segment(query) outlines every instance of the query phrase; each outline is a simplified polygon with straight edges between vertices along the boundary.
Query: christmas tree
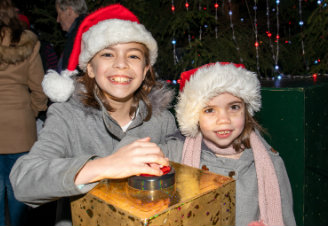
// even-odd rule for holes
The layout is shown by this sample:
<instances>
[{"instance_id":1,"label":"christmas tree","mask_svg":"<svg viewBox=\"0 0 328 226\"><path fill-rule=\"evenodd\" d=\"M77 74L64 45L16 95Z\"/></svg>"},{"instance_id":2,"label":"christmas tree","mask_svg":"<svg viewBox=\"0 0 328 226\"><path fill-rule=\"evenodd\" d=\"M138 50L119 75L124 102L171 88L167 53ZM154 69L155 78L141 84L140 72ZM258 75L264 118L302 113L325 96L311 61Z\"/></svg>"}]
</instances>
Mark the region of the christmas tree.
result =
<instances>
[{"instance_id":1,"label":"christmas tree","mask_svg":"<svg viewBox=\"0 0 328 226\"><path fill-rule=\"evenodd\" d=\"M168 80L177 79L181 72L209 62L225 61L245 64L246 68L256 72L262 77L270 78L281 74L293 76L299 75L306 76L314 74L327 74L328 69L327 50L328 11L327 0L319 1L315 0L283 1L276 0L258 1L245 0L241 1L233 0L223 0L219 1L207 0L136 0L132 1L124 0L119 1L111 0L86 0L90 11L112 3L120 3L133 11L144 25L150 30L157 41L159 46L159 57L155 67L160 79ZM21 10L25 10L37 30L40 34L40 38L49 41L54 44L58 53L60 53L65 39L64 35L56 21L55 3L43 0L25 1L25 8L20 2Z\"/></svg>"}]
</instances>

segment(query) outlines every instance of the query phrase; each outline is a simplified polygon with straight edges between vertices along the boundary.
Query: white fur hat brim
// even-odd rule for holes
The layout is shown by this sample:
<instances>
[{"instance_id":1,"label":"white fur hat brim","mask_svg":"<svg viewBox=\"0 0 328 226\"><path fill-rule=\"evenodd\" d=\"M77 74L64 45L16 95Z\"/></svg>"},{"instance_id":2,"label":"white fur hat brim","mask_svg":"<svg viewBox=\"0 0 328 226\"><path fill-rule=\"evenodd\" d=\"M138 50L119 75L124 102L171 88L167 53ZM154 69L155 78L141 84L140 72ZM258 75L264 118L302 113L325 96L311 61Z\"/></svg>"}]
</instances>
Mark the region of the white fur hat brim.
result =
<instances>
[{"instance_id":1,"label":"white fur hat brim","mask_svg":"<svg viewBox=\"0 0 328 226\"><path fill-rule=\"evenodd\" d=\"M191 76L190 80L186 82L182 92L179 93L178 102L175 108L176 112L177 120L179 124L180 130L185 136L194 137L198 134L199 130L198 121L199 123L199 115L201 111L206 105L207 102L219 94L226 92L230 93L237 97L241 98L245 103L250 114L252 115L260 109L261 105L260 83L256 74L240 67L236 68L233 64L221 65L219 62L210 66L200 68L195 74Z\"/></svg>"},{"instance_id":2,"label":"white fur hat brim","mask_svg":"<svg viewBox=\"0 0 328 226\"><path fill-rule=\"evenodd\" d=\"M150 64L153 65L155 64L157 58L158 50L157 43L149 31L147 31L144 25L134 22L126 20L115 19L111 19L102 21L95 25L91 27L88 31L84 32L82 37L81 52L79 56L79 67L85 72L88 63L96 53L109 46L120 43L136 42L144 44L149 50Z\"/></svg>"}]
</instances>

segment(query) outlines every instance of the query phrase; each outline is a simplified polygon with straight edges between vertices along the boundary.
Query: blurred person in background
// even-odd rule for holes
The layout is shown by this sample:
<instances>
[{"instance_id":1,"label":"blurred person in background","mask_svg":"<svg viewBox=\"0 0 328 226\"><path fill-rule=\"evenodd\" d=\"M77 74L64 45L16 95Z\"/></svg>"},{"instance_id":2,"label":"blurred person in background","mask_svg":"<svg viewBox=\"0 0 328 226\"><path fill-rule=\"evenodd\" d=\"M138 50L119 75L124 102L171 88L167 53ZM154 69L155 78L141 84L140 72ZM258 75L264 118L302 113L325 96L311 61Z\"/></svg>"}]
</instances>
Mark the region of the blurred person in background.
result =
<instances>
[{"instance_id":1,"label":"blurred person in background","mask_svg":"<svg viewBox=\"0 0 328 226\"><path fill-rule=\"evenodd\" d=\"M36 118L40 111L45 111L47 107L47 98L43 92L41 84L44 75L44 71L39 53L40 43L37 37L33 32L24 29L24 25L18 16L16 9L10 0L1 0L0 3L0 126L0 219L0 226L7 225L8 221L11 226L23 225L27 206L15 199L9 179L9 174L13 165L18 158L28 152L37 139L36 126ZM5 214L7 208L9 212L9 219L5 219ZM8 206L5 205L7 199Z\"/></svg>"},{"instance_id":2,"label":"blurred person in background","mask_svg":"<svg viewBox=\"0 0 328 226\"><path fill-rule=\"evenodd\" d=\"M66 39L63 52L60 57L58 62L57 71L60 72L67 68L69 58L72 50L75 37L79 26L85 17L87 13L88 9L85 0L56 0L55 6L57 13L57 22L60 23L62 30L66 32Z\"/></svg>"}]
</instances>

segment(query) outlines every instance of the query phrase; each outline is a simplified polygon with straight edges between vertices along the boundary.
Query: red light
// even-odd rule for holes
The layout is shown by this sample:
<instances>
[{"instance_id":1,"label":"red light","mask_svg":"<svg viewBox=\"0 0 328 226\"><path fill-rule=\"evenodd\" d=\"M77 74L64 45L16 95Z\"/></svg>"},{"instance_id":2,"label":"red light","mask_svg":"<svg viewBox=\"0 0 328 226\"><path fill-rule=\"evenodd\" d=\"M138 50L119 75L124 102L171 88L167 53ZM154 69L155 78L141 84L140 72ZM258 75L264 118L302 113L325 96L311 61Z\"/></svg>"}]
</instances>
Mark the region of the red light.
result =
<instances>
[{"instance_id":1,"label":"red light","mask_svg":"<svg viewBox=\"0 0 328 226\"><path fill-rule=\"evenodd\" d=\"M171 80L167 80L165 81L169 84L171 84Z\"/></svg>"},{"instance_id":2,"label":"red light","mask_svg":"<svg viewBox=\"0 0 328 226\"><path fill-rule=\"evenodd\" d=\"M267 35L269 38L273 35L271 33L267 33Z\"/></svg>"},{"instance_id":3,"label":"red light","mask_svg":"<svg viewBox=\"0 0 328 226\"><path fill-rule=\"evenodd\" d=\"M285 40L285 43L288 44L290 42L287 40Z\"/></svg>"},{"instance_id":4,"label":"red light","mask_svg":"<svg viewBox=\"0 0 328 226\"><path fill-rule=\"evenodd\" d=\"M256 46L254 47L256 47L260 46L259 45L258 41L257 43L256 41L254 45Z\"/></svg>"},{"instance_id":5,"label":"red light","mask_svg":"<svg viewBox=\"0 0 328 226\"><path fill-rule=\"evenodd\" d=\"M178 79L177 82L179 85L181 83L181 79Z\"/></svg>"},{"instance_id":6,"label":"red light","mask_svg":"<svg viewBox=\"0 0 328 226\"><path fill-rule=\"evenodd\" d=\"M207 8L205 7L203 7L203 10L207 10Z\"/></svg>"},{"instance_id":7,"label":"red light","mask_svg":"<svg viewBox=\"0 0 328 226\"><path fill-rule=\"evenodd\" d=\"M217 3L215 3L214 7L217 8L219 7L219 4Z\"/></svg>"},{"instance_id":8,"label":"red light","mask_svg":"<svg viewBox=\"0 0 328 226\"><path fill-rule=\"evenodd\" d=\"M171 8L172 12L176 11L175 10L175 6L173 4Z\"/></svg>"},{"instance_id":9,"label":"red light","mask_svg":"<svg viewBox=\"0 0 328 226\"><path fill-rule=\"evenodd\" d=\"M316 60L319 62L320 62L320 59Z\"/></svg>"},{"instance_id":10,"label":"red light","mask_svg":"<svg viewBox=\"0 0 328 226\"><path fill-rule=\"evenodd\" d=\"M187 1L185 4L186 9L187 8L189 7L189 3Z\"/></svg>"},{"instance_id":11,"label":"red light","mask_svg":"<svg viewBox=\"0 0 328 226\"><path fill-rule=\"evenodd\" d=\"M280 36L278 35L276 35L276 39L280 39Z\"/></svg>"},{"instance_id":12,"label":"red light","mask_svg":"<svg viewBox=\"0 0 328 226\"><path fill-rule=\"evenodd\" d=\"M315 73L312 75L314 79L317 79L318 74L316 73Z\"/></svg>"}]
</instances>

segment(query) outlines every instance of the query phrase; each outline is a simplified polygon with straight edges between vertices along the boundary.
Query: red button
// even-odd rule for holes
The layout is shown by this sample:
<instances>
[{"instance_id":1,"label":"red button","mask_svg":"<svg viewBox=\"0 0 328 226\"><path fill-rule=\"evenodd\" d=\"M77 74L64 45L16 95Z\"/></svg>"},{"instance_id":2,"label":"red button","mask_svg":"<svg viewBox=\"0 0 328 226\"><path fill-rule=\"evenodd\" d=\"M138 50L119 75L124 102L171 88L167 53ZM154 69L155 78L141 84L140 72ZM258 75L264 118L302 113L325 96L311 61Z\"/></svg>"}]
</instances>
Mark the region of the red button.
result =
<instances>
[{"instance_id":1,"label":"red button","mask_svg":"<svg viewBox=\"0 0 328 226\"><path fill-rule=\"evenodd\" d=\"M161 169L161 171L163 172L163 176L164 175L170 172L171 168L170 166L163 166ZM152 177L156 175L144 174L139 175L141 176L148 177Z\"/></svg>"}]
</instances>

